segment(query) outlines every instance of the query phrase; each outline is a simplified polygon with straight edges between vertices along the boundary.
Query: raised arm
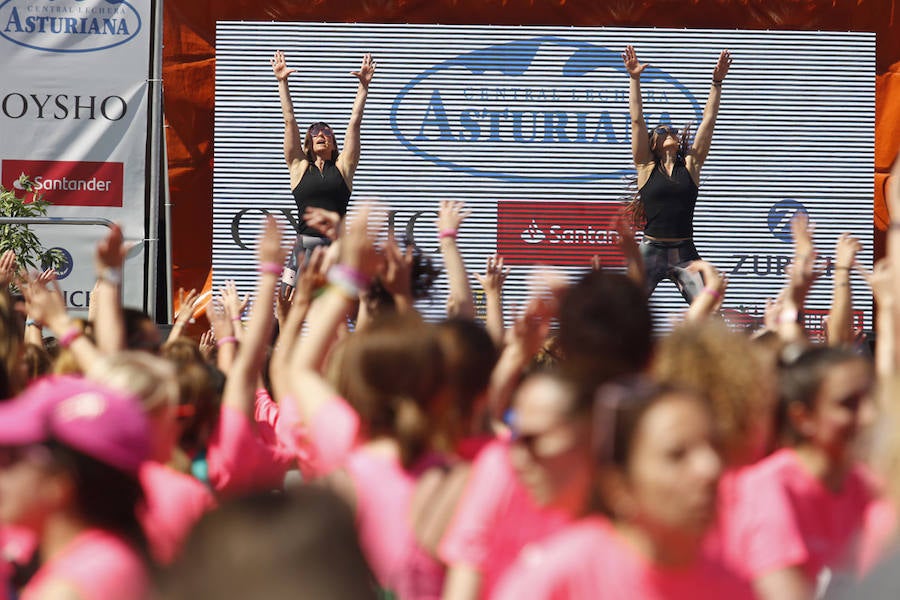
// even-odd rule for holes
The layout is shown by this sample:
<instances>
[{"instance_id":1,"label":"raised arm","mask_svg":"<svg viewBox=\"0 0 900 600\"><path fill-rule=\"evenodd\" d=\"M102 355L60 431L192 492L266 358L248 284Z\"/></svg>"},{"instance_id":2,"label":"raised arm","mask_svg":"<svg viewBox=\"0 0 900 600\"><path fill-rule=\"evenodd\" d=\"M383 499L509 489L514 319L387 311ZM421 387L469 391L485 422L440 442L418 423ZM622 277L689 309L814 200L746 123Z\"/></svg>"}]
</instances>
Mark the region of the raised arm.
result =
<instances>
[{"instance_id":1,"label":"raised arm","mask_svg":"<svg viewBox=\"0 0 900 600\"><path fill-rule=\"evenodd\" d=\"M652 154L650 148L648 133L642 110L642 101L640 83L640 76L648 65L639 63L633 46L628 45L622 55L625 67L630 76L629 99L629 108L631 123L631 145L634 163L638 166L652 162Z\"/></svg>"},{"instance_id":2,"label":"raised arm","mask_svg":"<svg viewBox=\"0 0 900 600\"><path fill-rule=\"evenodd\" d=\"M711 263L701 260L696 260L688 266L686 270L701 273L704 283L702 293L697 296L691 304L686 316L686 321L693 322L701 321L716 311L722 303L727 285L727 281Z\"/></svg>"},{"instance_id":3,"label":"raised arm","mask_svg":"<svg viewBox=\"0 0 900 600\"><path fill-rule=\"evenodd\" d=\"M687 165L694 177L695 181L699 181L699 174L708 154L710 148L716 120L719 108L722 90L722 83L732 62L732 58L728 50L723 50L720 54L713 73L711 86L701 122L697 129L687 161Z\"/></svg>"},{"instance_id":4,"label":"raised arm","mask_svg":"<svg viewBox=\"0 0 900 600\"><path fill-rule=\"evenodd\" d=\"M288 81L288 77L297 70L286 67L284 52L278 49L270 61L278 86L279 96L285 128L284 133L284 157L290 172L290 184L292 189L298 184L306 167L306 161L303 150L303 140L295 116Z\"/></svg>"},{"instance_id":5,"label":"raised arm","mask_svg":"<svg viewBox=\"0 0 900 600\"><path fill-rule=\"evenodd\" d=\"M347 183L348 187L352 188L352 182L360 157L360 136L361 126L368 89L376 68L376 62L372 59L371 54L366 54L363 59L359 70L350 73L359 79L359 83L351 115L344 138L344 147L337 160L337 166Z\"/></svg>"},{"instance_id":6,"label":"raised arm","mask_svg":"<svg viewBox=\"0 0 900 600\"><path fill-rule=\"evenodd\" d=\"M266 347L271 336L274 317L272 306L275 291L280 275L285 253L281 245L281 234L273 217L267 217L267 223L259 245L259 280L248 326L228 375L222 399L223 406L230 407L243 413L252 419L254 407L254 393L258 377L266 357Z\"/></svg>"},{"instance_id":7,"label":"raised arm","mask_svg":"<svg viewBox=\"0 0 900 600\"><path fill-rule=\"evenodd\" d=\"M339 263L329 271L328 279L331 284L317 300L308 318L308 333L289 358L290 384L300 415L309 424L319 409L334 398L334 391L320 374L326 352L343 321L359 295L360 288L365 287L379 267L380 259L373 243L385 220L382 214L375 215L368 206L363 206L349 225L343 238Z\"/></svg>"},{"instance_id":8,"label":"raised arm","mask_svg":"<svg viewBox=\"0 0 900 600\"><path fill-rule=\"evenodd\" d=\"M471 214L462 201L441 200L439 210L438 224L440 249L444 261L448 280L449 293L447 302L448 308L448 316L472 319L475 314L471 288L467 271L457 244L457 236L459 228L464 220Z\"/></svg>"},{"instance_id":9,"label":"raised arm","mask_svg":"<svg viewBox=\"0 0 900 600\"><path fill-rule=\"evenodd\" d=\"M852 325L852 302L850 274L855 265L857 253L862 249L859 241L846 232L839 236L836 247L835 262L833 269L833 297L826 329L826 335L828 346L839 346L852 343L854 338L854 333Z\"/></svg>"},{"instance_id":10,"label":"raised arm","mask_svg":"<svg viewBox=\"0 0 900 600\"><path fill-rule=\"evenodd\" d=\"M502 257L496 254L488 257L484 275L474 274L485 293L486 307L485 325L486 329L497 348L501 348L504 344L505 334L505 328L503 310L502 289L506 279L512 268L504 266Z\"/></svg>"},{"instance_id":11,"label":"raised arm","mask_svg":"<svg viewBox=\"0 0 900 600\"><path fill-rule=\"evenodd\" d=\"M97 271L97 284L91 299L96 309L94 328L97 347L102 354L110 354L125 348L125 326L121 300L122 268L129 248L124 242L122 231L117 224L110 226L109 235L98 243L95 254L95 264Z\"/></svg>"}]
</instances>

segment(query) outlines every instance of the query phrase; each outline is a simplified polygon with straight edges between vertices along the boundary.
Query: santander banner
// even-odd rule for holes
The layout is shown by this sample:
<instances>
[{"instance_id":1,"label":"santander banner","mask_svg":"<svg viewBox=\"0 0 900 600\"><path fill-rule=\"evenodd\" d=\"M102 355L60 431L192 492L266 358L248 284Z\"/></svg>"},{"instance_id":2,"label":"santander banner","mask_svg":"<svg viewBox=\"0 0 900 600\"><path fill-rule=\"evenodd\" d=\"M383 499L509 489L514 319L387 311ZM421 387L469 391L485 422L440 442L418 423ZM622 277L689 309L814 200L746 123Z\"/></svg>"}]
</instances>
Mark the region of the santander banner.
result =
<instances>
[{"instance_id":1,"label":"santander banner","mask_svg":"<svg viewBox=\"0 0 900 600\"><path fill-rule=\"evenodd\" d=\"M0 136L0 184L28 200L33 199L16 183L23 173L35 183L35 190L51 204L47 214L52 217L118 221L127 240L138 243L125 262L123 291L126 306L144 307L145 255L141 241L147 237L145 220L148 113L148 67L150 60L153 1L103 0L0 0ZM102 225L60 225L33 226L44 248L58 248L67 262L58 273L70 310L83 311L88 308L94 280L93 251L98 240L108 232Z\"/></svg>"},{"instance_id":2,"label":"santander banner","mask_svg":"<svg viewBox=\"0 0 900 600\"><path fill-rule=\"evenodd\" d=\"M499 201L497 208L497 251L509 265L589 266L593 256L598 255L603 265L609 267L620 267L624 265L624 259L618 248L618 235L615 229L615 220L621 206L615 203Z\"/></svg>"},{"instance_id":3,"label":"santander banner","mask_svg":"<svg viewBox=\"0 0 900 600\"><path fill-rule=\"evenodd\" d=\"M123 202L123 163L114 163L83 161L50 161L4 160L2 164L2 176L0 182L6 189L13 188L19 190L20 194L26 194L26 200L33 200L32 194L27 194L18 181L21 174L28 174L34 183L34 192L52 198L53 206L88 206L121 207Z\"/></svg>"}]
</instances>

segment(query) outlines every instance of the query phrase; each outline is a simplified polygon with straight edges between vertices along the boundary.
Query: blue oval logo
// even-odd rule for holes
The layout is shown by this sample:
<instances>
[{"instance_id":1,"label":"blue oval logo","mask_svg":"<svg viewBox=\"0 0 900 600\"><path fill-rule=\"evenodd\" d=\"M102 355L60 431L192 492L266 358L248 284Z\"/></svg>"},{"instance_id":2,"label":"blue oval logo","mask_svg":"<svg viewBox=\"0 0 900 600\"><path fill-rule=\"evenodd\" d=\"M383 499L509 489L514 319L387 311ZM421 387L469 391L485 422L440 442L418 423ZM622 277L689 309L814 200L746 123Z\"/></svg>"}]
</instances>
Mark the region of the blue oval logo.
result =
<instances>
[{"instance_id":1,"label":"blue oval logo","mask_svg":"<svg viewBox=\"0 0 900 600\"><path fill-rule=\"evenodd\" d=\"M48 252L57 252L62 258L62 262L57 269L57 280L62 280L69 276L72 272L74 267L74 261L71 253L67 249L60 247L49 248ZM41 267L43 271L50 267L49 262L42 262Z\"/></svg>"},{"instance_id":2,"label":"blue oval logo","mask_svg":"<svg viewBox=\"0 0 900 600\"><path fill-rule=\"evenodd\" d=\"M101 51L126 43L135 37L141 29L141 18L137 10L126 0L7 0L0 5L0 36L20 46L42 51L72 53Z\"/></svg>"},{"instance_id":3,"label":"blue oval logo","mask_svg":"<svg viewBox=\"0 0 900 600\"><path fill-rule=\"evenodd\" d=\"M629 153L631 131L628 110L628 77L619 52L583 41L550 36L497 44L463 54L429 68L411 80L397 95L391 109L391 126L398 140L411 152L439 166L475 176L535 183L562 183L621 178L633 173ZM659 123L700 120L703 109L685 85L668 74L651 66L642 73L644 114L649 128ZM610 168L597 151L610 145L621 146L625 158ZM552 154L563 149L597 159L560 164Z\"/></svg>"},{"instance_id":4,"label":"blue oval logo","mask_svg":"<svg viewBox=\"0 0 900 600\"><path fill-rule=\"evenodd\" d=\"M808 211L802 203L794 199L784 199L774 204L770 210L767 219L767 224L770 231L775 238L782 242L789 243L793 243L793 238L791 230L791 222L794 217L799 214L804 214L808 215Z\"/></svg>"}]
</instances>

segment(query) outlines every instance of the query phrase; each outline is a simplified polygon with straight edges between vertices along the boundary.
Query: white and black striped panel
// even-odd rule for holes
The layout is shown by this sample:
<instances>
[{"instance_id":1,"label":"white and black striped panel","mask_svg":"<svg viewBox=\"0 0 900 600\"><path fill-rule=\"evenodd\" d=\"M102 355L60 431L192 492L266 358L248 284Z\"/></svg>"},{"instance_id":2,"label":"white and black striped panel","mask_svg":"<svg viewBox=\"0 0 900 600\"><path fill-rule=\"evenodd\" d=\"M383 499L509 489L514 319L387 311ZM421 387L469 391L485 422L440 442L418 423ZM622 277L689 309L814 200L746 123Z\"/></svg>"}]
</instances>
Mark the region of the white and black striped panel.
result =
<instances>
[{"instance_id":1,"label":"white and black striped panel","mask_svg":"<svg viewBox=\"0 0 900 600\"><path fill-rule=\"evenodd\" d=\"M290 81L299 126L323 119L335 127L340 145L355 94L357 80L349 74L370 51L379 63L366 105L360 165L355 177L353 201L377 197L397 210L395 226L409 229L424 250L437 250L433 213L442 197L464 200L473 210L459 238L470 271L482 268L486 257L497 249L497 202L619 202L628 192L625 179L632 174L627 100L628 80L618 55L627 43L635 44L639 58L655 67L643 76L644 110L650 126L667 119L678 125L700 119L718 51L729 47L735 60L725 83L720 112L695 214L695 241L701 254L730 276L726 307L755 318L783 283L783 266L792 249L783 229L794 212L803 206L816 224L816 241L823 256L832 256L837 234L847 230L863 240L862 264L871 265L874 122L874 33L810 32L219 22L217 32L213 265L215 285L231 277L246 291L256 280L252 243L261 222L257 207L296 213L282 152L283 128L275 81L267 61L276 49L284 49L289 65L299 70ZM685 309L674 287L665 281L652 297L660 326ZM505 295L507 307L525 301L527 277L536 268L518 265L509 279ZM830 305L830 274L815 285L808 306L823 312ZM854 303L870 325L871 297L854 274ZM441 277L432 301L421 306L427 314L442 315L446 289ZM553 246L541 249L552 263Z\"/></svg>"}]
</instances>

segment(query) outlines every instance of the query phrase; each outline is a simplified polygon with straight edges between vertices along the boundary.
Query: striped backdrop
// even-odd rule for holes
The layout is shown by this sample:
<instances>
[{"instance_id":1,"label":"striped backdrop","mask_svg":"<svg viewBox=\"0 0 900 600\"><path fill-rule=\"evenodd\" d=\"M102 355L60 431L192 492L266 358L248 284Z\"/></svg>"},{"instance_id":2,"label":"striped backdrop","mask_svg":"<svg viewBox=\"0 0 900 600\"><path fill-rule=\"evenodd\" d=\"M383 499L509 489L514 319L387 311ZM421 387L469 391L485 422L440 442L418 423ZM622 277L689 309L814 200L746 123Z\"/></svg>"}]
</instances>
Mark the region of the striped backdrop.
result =
<instances>
[{"instance_id":1,"label":"striped backdrop","mask_svg":"<svg viewBox=\"0 0 900 600\"><path fill-rule=\"evenodd\" d=\"M362 156L354 183L353 202L374 197L396 210L392 223L425 250L437 252L435 213L440 198L463 199L473 212L458 237L469 271L482 270L486 257L501 248L515 265L505 290L507 313L525 301L530 277L542 262L573 276L587 266L592 252L617 265L609 219L628 190L631 161L627 96L628 80L619 55L626 44L634 44L641 61L652 65L643 76L644 112L650 126L669 121L678 126L700 119L719 50L729 48L735 59L725 83L712 149L704 168L695 218L695 241L701 255L730 277L725 307L736 321L752 322L761 317L765 299L780 290L791 246L786 227L793 213L805 209L816 225L815 236L820 253L829 259L838 233L849 230L865 245L859 261L871 267L874 122L874 34L864 33L229 22L217 24L213 262L215 286L234 278L242 290L251 291L256 277L253 245L262 221L261 210L297 217L282 152L283 127L275 82L268 60L277 48L285 51L289 65L300 70L289 79L300 128L322 119L334 126L340 146L358 83L351 75L365 52L372 52L378 64L367 102L362 132ZM672 284L664 281L651 298L658 325L665 328L686 306ZM810 296L811 320L827 311L832 293L830 269ZM871 298L860 277L853 275L853 296L859 322L870 328ZM433 297L419 306L430 318L443 316L447 281L441 276Z\"/></svg>"}]
</instances>

